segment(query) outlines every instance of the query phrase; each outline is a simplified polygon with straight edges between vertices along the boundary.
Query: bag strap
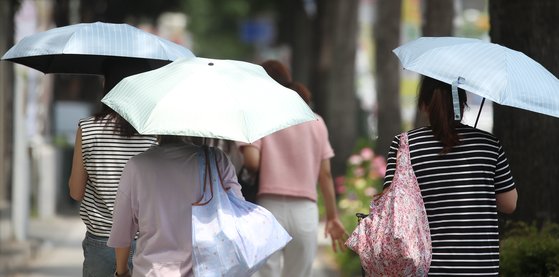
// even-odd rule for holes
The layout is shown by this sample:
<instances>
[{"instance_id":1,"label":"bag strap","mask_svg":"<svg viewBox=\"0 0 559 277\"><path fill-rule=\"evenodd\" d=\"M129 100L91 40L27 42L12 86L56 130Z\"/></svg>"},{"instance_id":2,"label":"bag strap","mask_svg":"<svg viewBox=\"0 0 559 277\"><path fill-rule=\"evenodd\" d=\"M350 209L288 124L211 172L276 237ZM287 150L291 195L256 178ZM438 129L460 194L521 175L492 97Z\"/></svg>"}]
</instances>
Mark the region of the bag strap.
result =
<instances>
[{"instance_id":1,"label":"bag strap","mask_svg":"<svg viewBox=\"0 0 559 277\"><path fill-rule=\"evenodd\" d=\"M405 132L400 135L399 146L396 159L397 163L396 164L396 168L398 165L398 161L400 160L400 156L403 154L408 155L409 158L409 147L408 136L407 132Z\"/></svg>"},{"instance_id":2,"label":"bag strap","mask_svg":"<svg viewBox=\"0 0 559 277\"><path fill-rule=\"evenodd\" d=\"M214 195L213 190L213 182L211 174L210 163L209 150L208 146L204 145L203 147L204 153L204 161L205 165L204 174L202 179L203 181L203 185L202 194L199 200L193 203L192 205L195 206L202 206L206 205L212 200ZM210 189L210 196L208 200L206 201L202 201L205 199L208 183L206 177L209 177Z\"/></svg>"},{"instance_id":3,"label":"bag strap","mask_svg":"<svg viewBox=\"0 0 559 277\"><path fill-rule=\"evenodd\" d=\"M395 172L399 166L399 165L401 159L401 155L407 155L409 162L409 149L408 134L409 133L405 132L400 134L399 142L399 146L397 152L396 159L396 163ZM382 195L393 187L391 184L388 188L373 196L373 199L377 199L381 197Z\"/></svg>"},{"instance_id":4,"label":"bag strap","mask_svg":"<svg viewBox=\"0 0 559 277\"><path fill-rule=\"evenodd\" d=\"M211 165L212 161L215 166L215 171L217 171L217 175L219 179L218 181L220 185L226 192L231 188L226 188L223 184L223 180L220 168L214 153L207 145L203 146L205 160L205 164L204 177L202 178L203 182L203 186L202 193L200 199L192 204L194 206L202 206L206 205L213 199L214 195L214 185L212 175L212 173L214 170ZM210 198L206 201L202 201L205 199L208 183L206 177L210 178L209 179L210 187L209 192L210 190Z\"/></svg>"}]
</instances>

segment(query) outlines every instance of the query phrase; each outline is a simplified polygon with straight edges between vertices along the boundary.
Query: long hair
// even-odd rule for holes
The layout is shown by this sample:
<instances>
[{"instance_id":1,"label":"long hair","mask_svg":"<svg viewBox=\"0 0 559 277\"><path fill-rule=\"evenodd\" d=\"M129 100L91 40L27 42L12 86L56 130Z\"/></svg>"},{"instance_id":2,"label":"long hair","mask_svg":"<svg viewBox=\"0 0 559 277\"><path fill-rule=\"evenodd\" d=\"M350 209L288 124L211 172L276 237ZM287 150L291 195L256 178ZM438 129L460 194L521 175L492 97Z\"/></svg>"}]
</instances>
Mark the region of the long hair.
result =
<instances>
[{"instance_id":1,"label":"long hair","mask_svg":"<svg viewBox=\"0 0 559 277\"><path fill-rule=\"evenodd\" d=\"M106 95L119 82L126 77L144 72L152 69L152 66L147 61L136 59L127 59L129 60L107 58L103 63L104 82L103 95ZM114 120L117 126L115 133L126 137L130 137L138 133L134 127L117 113L105 104L103 104L100 112L95 115L95 120L100 120L108 116L108 120Z\"/></svg>"},{"instance_id":2,"label":"long hair","mask_svg":"<svg viewBox=\"0 0 559 277\"><path fill-rule=\"evenodd\" d=\"M309 105L311 104L312 99L312 95L309 89L303 84L299 82L294 81L289 84L288 88L297 92L302 99Z\"/></svg>"},{"instance_id":3,"label":"long hair","mask_svg":"<svg viewBox=\"0 0 559 277\"><path fill-rule=\"evenodd\" d=\"M287 67L280 62L276 60L267 60L260 64L263 68L264 68L268 75L274 79L277 82L282 85L286 87L290 87L289 86L292 81L292 77Z\"/></svg>"},{"instance_id":4,"label":"long hair","mask_svg":"<svg viewBox=\"0 0 559 277\"><path fill-rule=\"evenodd\" d=\"M429 119L435 138L442 142L443 146L442 154L448 153L452 148L460 143L460 139L456 127L460 122L454 120L454 115L451 91L452 89L451 85L423 75L419 91L418 104L418 109L423 109L428 113ZM460 88L458 89L460 108L462 114L463 114L467 99L466 92Z\"/></svg>"}]
</instances>

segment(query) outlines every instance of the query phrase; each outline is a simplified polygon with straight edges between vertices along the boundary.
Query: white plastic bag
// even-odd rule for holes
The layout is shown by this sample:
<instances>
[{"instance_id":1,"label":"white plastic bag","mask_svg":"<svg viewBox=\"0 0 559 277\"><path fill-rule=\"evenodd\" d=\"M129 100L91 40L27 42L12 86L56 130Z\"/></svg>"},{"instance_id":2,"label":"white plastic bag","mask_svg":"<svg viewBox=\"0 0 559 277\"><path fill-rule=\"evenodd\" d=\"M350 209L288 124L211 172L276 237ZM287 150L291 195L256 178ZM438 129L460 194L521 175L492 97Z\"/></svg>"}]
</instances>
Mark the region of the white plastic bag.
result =
<instances>
[{"instance_id":1,"label":"white plastic bag","mask_svg":"<svg viewBox=\"0 0 559 277\"><path fill-rule=\"evenodd\" d=\"M202 176L208 177L205 173L210 172L211 181L208 188L204 189L204 203L193 205L192 213L193 227L192 233L193 237L193 267L195 276L249 276L256 272L272 254L281 249L290 241L291 237L279 223L271 213L262 207L240 199L235 196L232 191L226 191L223 186L213 150L206 148L205 155L200 155L201 171Z\"/></svg>"}]
</instances>

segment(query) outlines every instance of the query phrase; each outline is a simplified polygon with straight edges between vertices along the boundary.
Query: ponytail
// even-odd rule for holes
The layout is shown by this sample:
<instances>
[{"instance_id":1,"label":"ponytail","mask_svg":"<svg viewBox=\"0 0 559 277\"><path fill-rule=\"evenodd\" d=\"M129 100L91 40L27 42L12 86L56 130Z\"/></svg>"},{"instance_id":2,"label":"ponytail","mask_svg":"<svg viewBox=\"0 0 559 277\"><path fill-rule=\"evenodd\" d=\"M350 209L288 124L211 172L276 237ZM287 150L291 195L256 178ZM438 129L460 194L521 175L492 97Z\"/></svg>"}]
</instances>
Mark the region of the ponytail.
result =
<instances>
[{"instance_id":1,"label":"ponytail","mask_svg":"<svg viewBox=\"0 0 559 277\"><path fill-rule=\"evenodd\" d=\"M454 120L454 116L451 92L451 85L434 79L429 77L424 76L420 88L418 102L418 108L425 109L428 114L434 136L443 144L442 154L448 153L451 149L453 147L461 143L456 127L460 122ZM459 97L460 107L462 114L466 105L466 94L464 90L459 88Z\"/></svg>"},{"instance_id":2,"label":"ponytail","mask_svg":"<svg viewBox=\"0 0 559 277\"><path fill-rule=\"evenodd\" d=\"M288 86L290 89L298 93L301 98L302 98L309 106L312 100L312 96L310 91L306 86L301 83L297 82L291 82Z\"/></svg>"}]
</instances>

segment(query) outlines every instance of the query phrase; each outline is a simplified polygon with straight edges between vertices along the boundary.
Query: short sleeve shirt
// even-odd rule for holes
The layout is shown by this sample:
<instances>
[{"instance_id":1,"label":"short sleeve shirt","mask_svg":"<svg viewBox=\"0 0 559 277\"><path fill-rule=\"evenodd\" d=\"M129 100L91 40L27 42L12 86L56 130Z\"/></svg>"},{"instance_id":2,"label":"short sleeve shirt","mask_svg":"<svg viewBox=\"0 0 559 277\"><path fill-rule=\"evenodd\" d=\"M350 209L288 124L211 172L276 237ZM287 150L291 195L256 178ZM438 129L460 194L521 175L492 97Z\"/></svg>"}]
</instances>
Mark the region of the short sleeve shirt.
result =
<instances>
[{"instance_id":1,"label":"short sleeve shirt","mask_svg":"<svg viewBox=\"0 0 559 277\"><path fill-rule=\"evenodd\" d=\"M329 142L327 128L323 120L320 116L316 115L317 120L307 122L286 128L265 137L249 145L245 144L240 147L256 147L260 152L259 189L259 195L277 195L306 198L316 202L317 196L316 186L320 169L321 162L334 156L334 152Z\"/></svg>"},{"instance_id":2,"label":"short sleeve shirt","mask_svg":"<svg viewBox=\"0 0 559 277\"><path fill-rule=\"evenodd\" d=\"M516 188L504 150L499 141L492 134L461 124L457 129L460 137L460 144L453 147L449 153L441 154L442 143L435 138L432 131L428 126L408 132L411 164L418 181L428 218L431 234L433 252L429 275L481 275L486 276L499 274L499 239L498 220L495 195L509 191ZM387 170L385 178L385 186L390 185L396 169L396 158L400 136L396 136L391 145L387 161Z\"/></svg>"}]
</instances>

